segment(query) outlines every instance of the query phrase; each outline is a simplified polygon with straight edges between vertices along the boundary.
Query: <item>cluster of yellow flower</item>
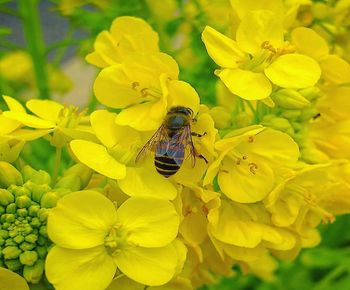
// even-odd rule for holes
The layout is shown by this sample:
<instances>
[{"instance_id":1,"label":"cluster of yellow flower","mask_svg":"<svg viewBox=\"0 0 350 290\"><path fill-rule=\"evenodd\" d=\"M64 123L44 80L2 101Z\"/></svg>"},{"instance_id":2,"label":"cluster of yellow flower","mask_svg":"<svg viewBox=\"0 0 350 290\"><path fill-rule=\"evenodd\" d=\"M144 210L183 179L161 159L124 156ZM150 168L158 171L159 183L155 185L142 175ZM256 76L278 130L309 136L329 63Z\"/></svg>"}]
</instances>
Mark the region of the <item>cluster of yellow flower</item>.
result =
<instances>
[{"instance_id":1,"label":"cluster of yellow flower","mask_svg":"<svg viewBox=\"0 0 350 290\"><path fill-rule=\"evenodd\" d=\"M196 90L189 84L179 79L179 67L173 58L159 50L157 33L142 19L125 16L115 19L109 31L100 32L94 44L94 51L85 57L88 62L102 69L94 82L94 92L99 102L113 110L96 110L90 115L50 100L29 100L25 106L34 114L29 114L14 98L3 96L9 110L0 114L0 159L11 163L17 159L25 142L44 137L56 147L58 157L63 146L67 146L73 159L96 172L84 190L70 193L63 191L56 207L50 209L47 224L49 238L55 244L48 253L46 261L46 276L57 290L145 289L152 290L178 289L189 290L214 281L217 277L233 275L233 265L239 265L244 272L252 272L265 279L272 279L276 263L275 258L291 260L296 257L302 248L313 247L321 241L317 226L322 222L333 222L336 215L350 212L350 109L346 99L350 94L350 65L313 29L301 26L301 1L278 1L232 0L231 38L208 26L203 31L202 38L209 55L220 68L214 72L218 76L217 95L218 106L211 108L201 103ZM152 153L136 163L137 154L161 125L169 110L177 106L191 109L194 117L191 127L195 151L207 160L196 158L195 164L187 157L174 177L166 178L157 172Z\"/></svg>"}]
</instances>

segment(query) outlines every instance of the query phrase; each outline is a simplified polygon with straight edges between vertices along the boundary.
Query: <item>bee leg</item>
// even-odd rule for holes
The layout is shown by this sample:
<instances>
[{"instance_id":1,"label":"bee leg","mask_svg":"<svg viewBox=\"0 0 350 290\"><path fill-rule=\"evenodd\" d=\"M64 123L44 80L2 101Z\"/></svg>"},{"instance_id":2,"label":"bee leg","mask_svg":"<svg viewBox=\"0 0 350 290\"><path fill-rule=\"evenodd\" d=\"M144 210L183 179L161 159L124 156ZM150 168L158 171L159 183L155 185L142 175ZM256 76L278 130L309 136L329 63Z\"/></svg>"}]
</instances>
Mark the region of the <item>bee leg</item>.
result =
<instances>
[{"instance_id":1,"label":"bee leg","mask_svg":"<svg viewBox=\"0 0 350 290\"><path fill-rule=\"evenodd\" d=\"M203 159L204 160L206 164L208 164L208 160L201 154L200 154L196 157Z\"/></svg>"},{"instance_id":2,"label":"bee leg","mask_svg":"<svg viewBox=\"0 0 350 290\"><path fill-rule=\"evenodd\" d=\"M191 136L197 137L201 137L207 135L207 132L205 132L202 134L200 134L195 132L191 132Z\"/></svg>"}]
</instances>

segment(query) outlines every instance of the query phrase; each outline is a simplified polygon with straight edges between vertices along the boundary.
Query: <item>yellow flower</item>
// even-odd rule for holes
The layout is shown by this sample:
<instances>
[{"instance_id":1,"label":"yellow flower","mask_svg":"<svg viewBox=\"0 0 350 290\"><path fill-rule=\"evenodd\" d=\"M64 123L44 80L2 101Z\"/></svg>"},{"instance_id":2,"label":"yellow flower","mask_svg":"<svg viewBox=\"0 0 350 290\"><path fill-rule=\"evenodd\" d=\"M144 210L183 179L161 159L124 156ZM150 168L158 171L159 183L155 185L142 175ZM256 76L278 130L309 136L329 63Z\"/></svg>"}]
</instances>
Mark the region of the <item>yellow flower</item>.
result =
<instances>
[{"instance_id":1,"label":"yellow flower","mask_svg":"<svg viewBox=\"0 0 350 290\"><path fill-rule=\"evenodd\" d=\"M333 86L325 90L323 96L317 104L317 108L320 114L310 126L309 135L310 140L314 143L317 148L326 154L331 158L350 158L350 127L349 108L350 110L348 99L350 95L350 87L346 86L333 87Z\"/></svg>"},{"instance_id":2,"label":"yellow flower","mask_svg":"<svg viewBox=\"0 0 350 290\"><path fill-rule=\"evenodd\" d=\"M93 140L97 140L91 131L91 127L85 124L84 116L84 112L78 114L78 108L71 106L64 106L54 101L48 100L30 100L26 102L26 107L36 115L27 114L23 108L21 111L11 109L3 113L6 118L10 119L30 128L38 129L39 131L46 130L47 134L51 132L53 133L49 138L52 144L56 147L63 147L67 142L73 138L83 138Z\"/></svg>"},{"instance_id":3,"label":"yellow flower","mask_svg":"<svg viewBox=\"0 0 350 290\"><path fill-rule=\"evenodd\" d=\"M109 6L110 0L66 0L60 0L58 5L58 9L60 10L63 15L71 15L74 11L77 8L84 5L91 4L92 4L96 6L101 9L105 9Z\"/></svg>"},{"instance_id":4,"label":"yellow flower","mask_svg":"<svg viewBox=\"0 0 350 290\"><path fill-rule=\"evenodd\" d=\"M0 273L1 289L4 290L29 290L29 287L26 281L26 280L16 273L2 267L0 267Z\"/></svg>"},{"instance_id":5,"label":"yellow flower","mask_svg":"<svg viewBox=\"0 0 350 290\"><path fill-rule=\"evenodd\" d=\"M128 126L121 126L114 123L118 115L104 110L98 110L91 114L91 121L92 127L97 137L103 145L85 140L73 140L70 144L71 149L79 161L101 174L110 178L116 179L121 190L130 196L151 196L166 199L175 199L177 192L175 186L157 172L153 164L148 161L140 166L135 166L135 158L138 151L146 141L142 141L140 133L134 129Z\"/></svg>"},{"instance_id":6,"label":"yellow flower","mask_svg":"<svg viewBox=\"0 0 350 290\"><path fill-rule=\"evenodd\" d=\"M176 106L182 106L191 108L196 115L199 107L199 98L197 92L188 83L177 80L179 71L176 61L168 55L163 53L154 53L156 54L144 55L138 54L130 57L120 65L110 67L103 69L96 79L94 85L94 91L97 98L104 105L114 108L119 108L123 109L117 117L116 121L118 125L130 126L138 130L143 131L155 130L160 126L169 108Z\"/></svg>"},{"instance_id":7,"label":"yellow flower","mask_svg":"<svg viewBox=\"0 0 350 290\"><path fill-rule=\"evenodd\" d=\"M119 17L114 20L109 31L102 31L97 37L94 44L94 51L86 56L86 60L90 63L102 68L122 63L130 54L141 53L147 54L157 52L159 51L158 44L158 34L152 30L151 26L142 19L128 16L122 16L124 17Z\"/></svg>"},{"instance_id":8,"label":"yellow flower","mask_svg":"<svg viewBox=\"0 0 350 290\"><path fill-rule=\"evenodd\" d=\"M39 130L23 129L21 123L17 121L5 117L2 112L0 115L0 160L5 161L12 163L17 159L26 141L30 141L41 137L45 135L50 131L46 130ZM25 110L21 104L16 100L8 96L2 96L5 102L10 110L19 113L25 112Z\"/></svg>"},{"instance_id":9,"label":"yellow flower","mask_svg":"<svg viewBox=\"0 0 350 290\"><path fill-rule=\"evenodd\" d=\"M82 289L103 290L109 285L118 268L121 272L130 278L142 284L149 285L161 285L170 281L176 271L178 260L178 252L173 242L177 234L179 223L179 218L172 204L168 201L158 199L134 197L127 200L116 210L114 204L100 193L92 191L81 191L66 195L49 214L48 221L48 233L51 240L56 244L48 254L46 262L46 274L49 280L57 290L78 290Z\"/></svg>"},{"instance_id":10,"label":"yellow flower","mask_svg":"<svg viewBox=\"0 0 350 290\"><path fill-rule=\"evenodd\" d=\"M303 248L317 245L320 241L320 237L316 228L321 221L326 222L333 222L335 219L334 215L347 213L350 211L349 194L350 190L349 183L343 179L349 180L349 171L346 170L348 163L343 163L335 162L333 163L307 166L287 178L274 189L267 197L264 202L266 208L271 214L271 222L275 225L281 227L289 227L300 234Z\"/></svg>"},{"instance_id":11,"label":"yellow flower","mask_svg":"<svg viewBox=\"0 0 350 290\"><path fill-rule=\"evenodd\" d=\"M318 61L322 70L322 77L328 82L338 85L345 84L350 82L350 64L337 55L333 54L329 54L329 48L327 42L313 30L309 28L303 27L298 27L292 31L291 38L292 36L292 42L296 47L297 51L301 53L309 56L313 58Z\"/></svg>"},{"instance_id":12,"label":"yellow flower","mask_svg":"<svg viewBox=\"0 0 350 290\"><path fill-rule=\"evenodd\" d=\"M219 157L209 166L207 173L204 179L204 185L208 185L212 182L216 175L218 176L218 183L222 192L232 200L237 202L246 203L253 203L264 199L273 188L277 177L285 173L283 167L287 167L296 162L299 156L299 152L297 144L287 134L260 126L252 126L234 131L227 135L221 140L217 141L215 146L219 153Z\"/></svg>"},{"instance_id":13,"label":"yellow flower","mask_svg":"<svg viewBox=\"0 0 350 290\"><path fill-rule=\"evenodd\" d=\"M236 31L236 41L220 33L214 29L208 26L203 31L202 38L210 56L222 69L215 72L225 84L231 92L247 100L258 100L267 98L271 94L272 88L272 83L283 88L305 88L314 85L320 77L321 71L319 65L311 58L305 55L294 53L294 49L288 43L284 41L283 32L283 24L281 18L276 16L272 11L266 10L254 10L244 15Z\"/></svg>"},{"instance_id":14,"label":"yellow flower","mask_svg":"<svg viewBox=\"0 0 350 290\"><path fill-rule=\"evenodd\" d=\"M0 75L4 78L9 81L18 82L22 82L27 83L32 81L34 77L33 72L33 68L32 61L29 54L23 51L17 51L13 52L10 52L0 59Z\"/></svg>"}]
</instances>

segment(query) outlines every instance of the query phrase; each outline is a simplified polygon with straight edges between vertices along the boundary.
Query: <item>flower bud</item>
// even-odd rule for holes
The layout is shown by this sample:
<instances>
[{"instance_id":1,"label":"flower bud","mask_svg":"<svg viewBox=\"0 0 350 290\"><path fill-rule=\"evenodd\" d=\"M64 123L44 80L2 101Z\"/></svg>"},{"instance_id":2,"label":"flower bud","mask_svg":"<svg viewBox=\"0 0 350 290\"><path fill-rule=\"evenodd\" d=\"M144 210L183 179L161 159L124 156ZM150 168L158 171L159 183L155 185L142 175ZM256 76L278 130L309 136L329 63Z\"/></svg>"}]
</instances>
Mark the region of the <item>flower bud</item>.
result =
<instances>
[{"instance_id":1,"label":"flower bud","mask_svg":"<svg viewBox=\"0 0 350 290\"><path fill-rule=\"evenodd\" d=\"M26 236L25 237L25 241L30 242L28 243L33 243L33 244L37 241L38 237L36 234L30 234Z\"/></svg>"},{"instance_id":2,"label":"flower bud","mask_svg":"<svg viewBox=\"0 0 350 290\"><path fill-rule=\"evenodd\" d=\"M81 184L80 179L78 176L74 175L69 175L62 177L57 183L55 187L55 188L59 188L70 189L70 191L79 191L81 188Z\"/></svg>"},{"instance_id":3,"label":"flower bud","mask_svg":"<svg viewBox=\"0 0 350 290\"><path fill-rule=\"evenodd\" d=\"M210 111L210 114L214 120L215 124L215 127L218 129L223 129L227 128L231 126L231 115L229 111L225 108L220 106L215 106L217 107L213 107Z\"/></svg>"},{"instance_id":4,"label":"flower bud","mask_svg":"<svg viewBox=\"0 0 350 290\"><path fill-rule=\"evenodd\" d=\"M23 273L24 278L29 282L32 283L38 283L40 280L43 274L44 270L44 262L42 259L38 259L33 266L24 266Z\"/></svg>"},{"instance_id":5,"label":"flower bud","mask_svg":"<svg viewBox=\"0 0 350 290\"><path fill-rule=\"evenodd\" d=\"M303 160L311 164L314 164L325 163L329 161L329 157L325 154L319 150L315 148L311 147L307 147L300 150L302 160Z\"/></svg>"},{"instance_id":6,"label":"flower bud","mask_svg":"<svg viewBox=\"0 0 350 290\"><path fill-rule=\"evenodd\" d=\"M290 89L282 89L271 95L271 97L276 104L283 108L288 109L301 109L310 106L310 102L305 98L298 92L294 90Z\"/></svg>"},{"instance_id":7,"label":"flower bud","mask_svg":"<svg viewBox=\"0 0 350 290\"><path fill-rule=\"evenodd\" d=\"M18 170L13 166L9 163L2 161L0 161L0 186L3 188L7 188L12 184L18 185L22 185L23 183L22 176Z\"/></svg>"},{"instance_id":8,"label":"flower bud","mask_svg":"<svg viewBox=\"0 0 350 290\"><path fill-rule=\"evenodd\" d=\"M47 252L47 251L46 247L42 246L38 246L37 248L36 246L36 251L38 254L39 258L44 258L46 256Z\"/></svg>"},{"instance_id":9,"label":"flower bud","mask_svg":"<svg viewBox=\"0 0 350 290\"><path fill-rule=\"evenodd\" d=\"M28 213L28 210L26 208L22 208L17 210L17 215L20 217L27 217Z\"/></svg>"},{"instance_id":10,"label":"flower bud","mask_svg":"<svg viewBox=\"0 0 350 290\"><path fill-rule=\"evenodd\" d=\"M238 128L246 127L247 126L251 125L252 119L252 117L248 114L245 112L240 112L235 118L235 120L234 120Z\"/></svg>"},{"instance_id":11,"label":"flower bud","mask_svg":"<svg viewBox=\"0 0 350 290\"><path fill-rule=\"evenodd\" d=\"M44 194L45 193L51 190L51 188L49 185L45 184L36 184L31 181L28 181L23 185L31 191L31 199L36 202L39 203L40 203L41 199Z\"/></svg>"},{"instance_id":12,"label":"flower bud","mask_svg":"<svg viewBox=\"0 0 350 290\"><path fill-rule=\"evenodd\" d=\"M5 262L4 262L7 268L12 271L15 271L19 270L22 266L22 265L19 260L20 259L13 259L9 260L5 260Z\"/></svg>"},{"instance_id":13,"label":"flower bud","mask_svg":"<svg viewBox=\"0 0 350 290\"><path fill-rule=\"evenodd\" d=\"M294 133L293 127L292 126L287 119L278 117L275 117L271 118L264 118L262 122L262 125L284 132L290 135L293 135Z\"/></svg>"},{"instance_id":14,"label":"flower bud","mask_svg":"<svg viewBox=\"0 0 350 290\"><path fill-rule=\"evenodd\" d=\"M10 203L12 204L7 205L6 209L6 213L10 213L14 214L16 212L17 208L16 204L14 203Z\"/></svg>"},{"instance_id":15,"label":"flower bud","mask_svg":"<svg viewBox=\"0 0 350 290\"><path fill-rule=\"evenodd\" d=\"M13 238L14 242L18 244L22 243L24 241L24 237L21 235L17 235L17 236Z\"/></svg>"},{"instance_id":16,"label":"flower bud","mask_svg":"<svg viewBox=\"0 0 350 290\"><path fill-rule=\"evenodd\" d=\"M30 196L31 193L30 192L27 188L20 186L17 186L13 187L13 188L11 192L14 194L15 198L19 197L20 196Z\"/></svg>"},{"instance_id":17,"label":"flower bud","mask_svg":"<svg viewBox=\"0 0 350 290\"><path fill-rule=\"evenodd\" d=\"M5 259L16 259L21 254L21 250L16 246L6 246L2 251L2 253Z\"/></svg>"},{"instance_id":18,"label":"flower bud","mask_svg":"<svg viewBox=\"0 0 350 290\"><path fill-rule=\"evenodd\" d=\"M313 107L311 108L305 109L301 111L301 114L299 118L302 121L307 121L314 117L315 116L319 113L317 109Z\"/></svg>"},{"instance_id":19,"label":"flower bud","mask_svg":"<svg viewBox=\"0 0 350 290\"><path fill-rule=\"evenodd\" d=\"M296 119L301 115L301 111L296 109L292 109L288 110L287 109L283 110L283 111L280 116L290 120Z\"/></svg>"},{"instance_id":20,"label":"flower bud","mask_svg":"<svg viewBox=\"0 0 350 290\"><path fill-rule=\"evenodd\" d=\"M56 192L49 192L45 194L44 194L41 200L41 207L44 208L51 208L55 206L56 206L57 202L60 197ZM80 181L79 182L80 184Z\"/></svg>"},{"instance_id":21,"label":"flower bud","mask_svg":"<svg viewBox=\"0 0 350 290\"><path fill-rule=\"evenodd\" d=\"M6 212L6 211L5 207L0 205L0 215Z\"/></svg>"},{"instance_id":22,"label":"flower bud","mask_svg":"<svg viewBox=\"0 0 350 290\"><path fill-rule=\"evenodd\" d=\"M38 213L38 217L41 222L43 222L47 220L48 212L48 210L47 209L41 208Z\"/></svg>"},{"instance_id":23,"label":"flower bud","mask_svg":"<svg viewBox=\"0 0 350 290\"><path fill-rule=\"evenodd\" d=\"M19 247L21 250L25 251L29 251L34 249L35 248L35 244L31 243L29 243L25 241L26 242L22 242Z\"/></svg>"},{"instance_id":24,"label":"flower bud","mask_svg":"<svg viewBox=\"0 0 350 290\"><path fill-rule=\"evenodd\" d=\"M16 204L18 208L28 208L31 204L31 200L27 195L23 195L16 198Z\"/></svg>"},{"instance_id":25,"label":"flower bud","mask_svg":"<svg viewBox=\"0 0 350 290\"><path fill-rule=\"evenodd\" d=\"M31 181L38 185L43 184L51 184L51 179L50 175L46 172L42 170L37 171L35 170L31 167L27 165L23 167L22 172L24 182Z\"/></svg>"},{"instance_id":26,"label":"flower bud","mask_svg":"<svg viewBox=\"0 0 350 290\"><path fill-rule=\"evenodd\" d=\"M74 165L66 170L64 174L64 177L74 175L74 176L78 176L80 180L80 186L79 190L85 188L90 181L90 180L92 176L93 172L90 168L85 165L81 163L78 163Z\"/></svg>"},{"instance_id":27,"label":"flower bud","mask_svg":"<svg viewBox=\"0 0 350 290\"><path fill-rule=\"evenodd\" d=\"M5 189L0 189L0 204L4 206L8 206L7 205L14 202L14 197L12 193Z\"/></svg>"},{"instance_id":28,"label":"flower bud","mask_svg":"<svg viewBox=\"0 0 350 290\"><path fill-rule=\"evenodd\" d=\"M19 257L20 262L24 265L32 266L37 260L38 259L38 255L37 252L33 251L24 251Z\"/></svg>"},{"instance_id":29,"label":"flower bud","mask_svg":"<svg viewBox=\"0 0 350 290\"><path fill-rule=\"evenodd\" d=\"M299 93L308 100L311 101L317 98L320 94L320 89L317 87L311 87L307 88L299 90Z\"/></svg>"}]
</instances>

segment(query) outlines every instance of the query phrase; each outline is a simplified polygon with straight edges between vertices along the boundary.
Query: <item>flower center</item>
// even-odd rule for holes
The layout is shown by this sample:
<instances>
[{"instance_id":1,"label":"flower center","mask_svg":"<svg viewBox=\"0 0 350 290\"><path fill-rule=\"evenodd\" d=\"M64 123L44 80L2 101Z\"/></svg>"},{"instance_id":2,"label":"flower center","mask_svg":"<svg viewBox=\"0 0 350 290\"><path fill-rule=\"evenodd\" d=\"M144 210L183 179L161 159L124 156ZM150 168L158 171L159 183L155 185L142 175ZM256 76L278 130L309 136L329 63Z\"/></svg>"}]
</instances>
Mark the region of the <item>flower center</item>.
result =
<instances>
[{"instance_id":1,"label":"flower center","mask_svg":"<svg viewBox=\"0 0 350 290\"><path fill-rule=\"evenodd\" d=\"M133 82L131 86L133 90L134 90L140 93L141 97L142 98L141 103L149 101L153 101L157 100L162 97L162 93L160 89L157 87L152 86L150 87L141 87L140 83L138 82Z\"/></svg>"},{"instance_id":2,"label":"flower center","mask_svg":"<svg viewBox=\"0 0 350 290\"><path fill-rule=\"evenodd\" d=\"M107 249L107 250L111 255L119 253L121 249L123 249L127 244L127 238L128 234L127 233L121 226L122 225L114 225L110 230L106 237L105 236L104 244Z\"/></svg>"}]
</instances>

